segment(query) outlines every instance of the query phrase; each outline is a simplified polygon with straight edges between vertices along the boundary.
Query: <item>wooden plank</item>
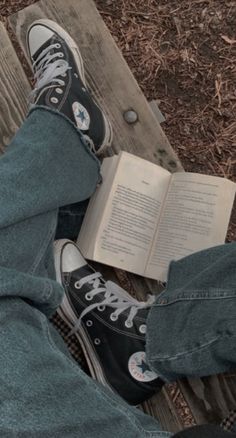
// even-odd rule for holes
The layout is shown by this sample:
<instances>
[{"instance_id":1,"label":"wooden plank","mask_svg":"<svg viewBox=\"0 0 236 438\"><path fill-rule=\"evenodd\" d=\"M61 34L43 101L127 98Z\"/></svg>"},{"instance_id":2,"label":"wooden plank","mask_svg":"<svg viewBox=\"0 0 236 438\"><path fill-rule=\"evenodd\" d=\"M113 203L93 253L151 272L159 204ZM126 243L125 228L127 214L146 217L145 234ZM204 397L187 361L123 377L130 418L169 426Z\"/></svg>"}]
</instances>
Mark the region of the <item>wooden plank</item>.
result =
<instances>
[{"instance_id":1,"label":"wooden plank","mask_svg":"<svg viewBox=\"0 0 236 438\"><path fill-rule=\"evenodd\" d=\"M90 88L97 98L99 102L106 110L112 122L114 129L113 151L117 152L121 149L127 150L152 161L157 162L172 171L183 170L181 165L162 130L155 116L112 38L97 10L92 0L69 0L65 3L61 0L43 0L9 17L10 24L26 57L27 57L26 42L26 35L29 25L36 19L46 17L58 22L68 31L79 45L85 64L86 74ZM130 284L140 297L150 291L159 292L161 288L156 282L142 279L133 275L129 275ZM123 116L124 112L132 107L139 115L139 121L134 125L128 125L125 121Z\"/></svg>"},{"instance_id":2,"label":"wooden plank","mask_svg":"<svg viewBox=\"0 0 236 438\"><path fill-rule=\"evenodd\" d=\"M197 424L211 423L218 424L226 417L227 417L230 411L235 409L236 403L236 374L230 374L206 377L201 379L184 379L178 382L181 391L190 409Z\"/></svg>"},{"instance_id":3,"label":"wooden plank","mask_svg":"<svg viewBox=\"0 0 236 438\"><path fill-rule=\"evenodd\" d=\"M2 149L6 147L24 119L28 108L28 96L30 92L30 86L10 41L4 26L0 22L0 56L1 64L0 73L0 84L2 92L2 97L0 111L0 132L2 141ZM165 429L166 428L172 431L177 431L181 427L174 409L170 407L170 402L163 393L160 393L149 402L146 403L146 411L156 416ZM116 280L115 273L110 271L110 275Z\"/></svg>"},{"instance_id":4,"label":"wooden plank","mask_svg":"<svg viewBox=\"0 0 236 438\"><path fill-rule=\"evenodd\" d=\"M158 419L163 429L173 433L182 430L184 426L177 414L176 410L164 387L161 392L157 394L149 400L142 404L142 410L146 413Z\"/></svg>"},{"instance_id":5,"label":"wooden plank","mask_svg":"<svg viewBox=\"0 0 236 438\"><path fill-rule=\"evenodd\" d=\"M29 26L35 19L46 17L54 20L67 30L78 44L85 62L86 76L91 89L108 114L114 128L114 138L113 149L116 153L121 149L129 151L135 154L162 165L172 172L182 170L181 164L168 141L132 74L105 25L92 0L43 0L10 17L10 23L26 56L26 33ZM123 114L130 109L134 109L138 115L138 123L129 126L124 120Z\"/></svg>"},{"instance_id":6,"label":"wooden plank","mask_svg":"<svg viewBox=\"0 0 236 438\"><path fill-rule=\"evenodd\" d=\"M31 6L10 17L9 21L27 58L26 43L26 34L28 26L36 19L46 17L59 23L68 31L79 45L85 63L86 75L90 87L100 104L105 108L114 128L113 152L117 152L121 149L126 150L164 166L172 172L182 170L182 167L160 126L155 116L128 67L115 44L109 32L103 22L92 0L70 0L65 3L61 0L46 0ZM174 406L170 410L171 400L166 396L157 395L158 401L161 397L163 409L158 409L159 403L152 403L152 411L164 427L170 426L172 432L180 429L180 423L176 421L177 415L173 416ZM128 280L130 286L128 290L142 298L150 291L156 292L161 289L156 282L146 280L136 276L118 273ZM128 125L124 120L123 113L131 108L137 112L139 119L135 125ZM168 405L168 409L163 408Z\"/></svg>"},{"instance_id":7,"label":"wooden plank","mask_svg":"<svg viewBox=\"0 0 236 438\"><path fill-rule=\"evenodd\" d=\"M68 30L79 44L85 61L87 75L90 87L111 118L115 130L114 151L118 152L120 147L150 160L161 164L172 171L180 170L181 166L169 144L158 123L148 107L147 103L102 22L91 0L69 1L65 3L61 0L52 0L39 3L24 10L10 19L11 24L15 31L24 51L26 27L35 19L46 16L57 21ZM222 419L235 404L236 392L235 378L221 376L206 379L186 380L179 383L181 389L191 409L197 423L216 422ZM1 58L4 70L0 75L1 88L9 90L6 94L2 108L1 115L8 114L8 120L1 121L2 137L7 140L12 135L19 125L26 108L25 91L27 87L22 91L21 85L25 80L22 76L22 69L18 64L17 68L20 73L20 80L9 78L9 67L4 64L5 53L9 44L5 36L1 40ZM164 427L174 432L181 428L174 406L166 395L159 394L144 406L144 410L156 416ZM125 275L130 283L129 290L139 292L141 297L148 290L156 290L156 283L143 281L138 277ZM131 108L135 109L139 116L139 122L133 126L128 125L124 122L123 112ZM6 56L13 59L13 66L15 63L15 54L11 53ZM18 89L12 93L12 86ZM15 101L14 93L19 96ZM12 101L9 103L8 93Z\"/></svg>"},{"instance_id":8,"label":"wooden plank","mask_svg":"<svg viewBox=\"0 0 236 438\"><path fill-rule=\"evenodd\" d=\"M160 164L171 171L178 171L183 169L149 105L105 25L92 0L68 0L65 4L64 0L43 0L20 11L9 18L9 22L27 59L26 38L27 29L34 20L45 17L49 18L57 22L71 34L79 46L84 60L87 80L90 88L108 114L114 129L113 151L126 150L149 160ZM141 299L149 292L159 293L163 287L155 281L147 280L130 274L128 277L131 288L129 290L132 294L134 290ZM125 121L123 115L130 108L134 109L140 117L135 125L128 125Z\"/></svg>"},{"instance_id":9,"label":"wooden plank","mask_svg":"<svg viewBox=\"0 0 236 438\"><path fill-rule=\"evenodd\" d=\"M1 91L0 96L0 152L2 152L19 127L26 114L28 105L27 104L27 97L30 91L30 86L15 52L12 47L12 45L7 33L2 23L0 22L0 70L0 87Z\"/></svg>"},{"instance_id":10,"label":"wooden plank","mask_svg":"<svg viewBox=\"0 0 236 438\"><path fill-rule=\"evenodd\" d=\"M153 112L157 119L160 124L164 122L166 121L164 120L166 120L164 116L159 108L158 102L157 100L153 100L149 102L149 104Z\"/></svg>"}]
</instances>

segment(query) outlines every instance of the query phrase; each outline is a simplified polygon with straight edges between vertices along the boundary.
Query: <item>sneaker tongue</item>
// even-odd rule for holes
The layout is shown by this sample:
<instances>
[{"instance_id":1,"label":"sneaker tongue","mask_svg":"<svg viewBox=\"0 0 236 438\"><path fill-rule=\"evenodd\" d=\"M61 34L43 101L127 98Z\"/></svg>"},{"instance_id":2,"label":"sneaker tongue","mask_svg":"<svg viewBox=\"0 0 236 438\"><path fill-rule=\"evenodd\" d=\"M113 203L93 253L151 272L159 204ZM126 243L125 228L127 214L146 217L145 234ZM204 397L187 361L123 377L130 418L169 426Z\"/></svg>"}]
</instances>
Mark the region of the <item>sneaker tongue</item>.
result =
<instances>
[{"instance_id":1,"label":"sneaker tongue","mask_svg":"<svg viewBox=\"0 0 236 438\"><path fill-rule=\"evenodd\" d=\"M93 272L90 267L87 264L79 268L72 272L72 276L74 280L78 281L87 276L92 274Z\"/></svg>"},{"instance_id":2,"label":"sneaker tongue","mask_svg":"<svg viewBox=\"0 0 236 438\"><path fill-rule=\"evenodd\" d=\"M40 36L40 33L38 36L37 40L35 39L30 45L30 49L31 57L37 58L38 54L40 54L44 48L45 49L50 43L50 40L52 40L53 34L52 32L49 32L49 34Z\"/></svg>"}]
</instances>

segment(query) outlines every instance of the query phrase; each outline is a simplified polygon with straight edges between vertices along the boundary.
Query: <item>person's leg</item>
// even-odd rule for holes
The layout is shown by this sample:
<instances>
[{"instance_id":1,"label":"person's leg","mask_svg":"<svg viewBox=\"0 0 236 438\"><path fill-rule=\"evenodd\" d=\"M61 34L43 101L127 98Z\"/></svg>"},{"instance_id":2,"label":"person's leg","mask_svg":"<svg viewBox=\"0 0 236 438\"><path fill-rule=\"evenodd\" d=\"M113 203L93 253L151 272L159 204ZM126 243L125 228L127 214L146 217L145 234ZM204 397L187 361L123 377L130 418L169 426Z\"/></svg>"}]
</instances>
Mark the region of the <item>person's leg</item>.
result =
<instances>
[{"instance_id":1,"label":"person's leg","mask_svg":"<svg viewBox=\"0 0 236 438\"><path fill-rule=\"evenodd\" d=\"M55 233L58 207L64 204L81 201L92 194L99 178L99 166L97 161L81 141L78 131L69 122L59 115L42 109L36 109L29 117L10 145L6 153L0 160L0 194L1 202L0 225L0 338L1 352L0 359L1 375L0 398L0 435L6 437L51 436L64 437L98 437L123 436L136 437L153 436L157 437L168 436L151 417L146 416L134 408L130 408L110 391L101 388L86 375L70 357L62 340L48 321L46 315L50 315L57 307L62 297L63 291L60 285L56 283L53 262L52 245Z\"/></svg>"},{"instance_id":2,"label":"person's leg","mask_svg":"<svg viewBox=\"0 0 236 438\"><path fill-rule=\"evenodd\" d=\"M1 201L0 222L0 338L1 352L0 359L1 375L0 398L0 435L6 437L76 437L80 436L85 438L118 436L141 437L159 437L171 435L160 431L160 427L155 420L130 407L110 391L101 387L86 375L71 358L62 340L47 319L59 305L63 295L63 289L55 280L54 262L52 249L59 207L84 201L92 194L99 180L99 163L89 150L75 126L75 122L85 128L86 142L98 153L110 139L110 130L101 112L80 79L82 64L76 48L72 45L77 55L78 69L69 46L63 39L58 37L48 21L45 26L41 23L33 26L35 36L29 45L35 57L35 67L37 71L37 103L43 105L32 112L0 160L0 197ZM61 104L54 111L44 108L49 102ZM74 109L73 102L74 98L76 105Z\"/></svg>"},{"instance_id":3,"label":"person's leg","mask_svg":"<svg viewBox=\"0 0 236 438\"><path fill-rule=\"evenodd\" d=\"M103 277L88 265L72 242L64 240L56 243L60 257L56 254L56 260L61 261L57 266L57 278L64 284L66 292L59 313L78 337L86 354L95 378L116 389L128 400L132 401L152 393L158 383L158 376L168 382L184 376L202 376L235 369L236 361L236 352L234 348L235 332L235 266L236 244L224 245L195 254L171 265L169 279L167 288L151 307L150 311L144 308L116 285L104 282ZM202 429L197 427L183 433L186 437L216 436L223 437L229 435L219 428L208 426ZM140 329L145 323L145 313L147 320L147 357L150 367L157 373L155 378L146 364L144 351L145 336L140 337ZM124 325L132 317L133 327ZM117 315L119 319L111 317Z\"/></svg>"},{"instance_id":4,"label":"person's leg","mask_svg":"<svg viewBox=\"0 0 236 438\"><path fill-rule=\"evenodd\" d=\"M53 308L54 311L62 295L61 288L46 278L51 276L52 270L52 243L57 222L57 215L59 206L85 199L92 194L99 179L99 163L80 140L79 134L73 126L61 116L43 109L37 109L31 113L5 154L1 157L0 188L1 209L0 216L0 284L1 288L0 295L13 294L13 290L18 292L22 289L22 296L33 300L37 295L37 303L41 302L39 298L45 288L45 295L49 292L53 294L55 301ZM38 295L35 287L41 291ZM47 255L48 262L44 259Z\"/></svg>"},{"instance_id":5,"label":"person's leg","mask_svg":"<svg viewBox=\"0 0 236 438\"><path fill-rule=\"evenodd\" d=\"M236 369L236 350L235 346L236 334L236 242L216 247L197 253L171 264L166 290L158 297L149 314L147 325L147 355L150 366L166 381L173 381L182 377L200 377L230 371Z\"/></svg>"},{"instance_id":6,"label":"person's leg","mask_svg":"<svg viewBox=\"0 0 236 438\"><path fill-rule=\"evenodd\" d=\"M173 381L181 377L192 376L196 377L210 375L236 369L236 351L234 344L236 329L235 309L236 305L235 293L236 275L235 265L236 251L235 243L212 248L193 255L171 264L167 288L158 298L153 297L144 304L132 299L129 294L114 283L108 282L85 261L76 246L70 241L58 242L60 256L56 255L56 259L61 260L60 269L57 269L57 278L65 287L65 295L59 310L61 316L76 335L84 350L90 370L94 378L112 387L131 403L138 403L146 399L159 389L164 382Z\"/></svg>"}]
</instances>

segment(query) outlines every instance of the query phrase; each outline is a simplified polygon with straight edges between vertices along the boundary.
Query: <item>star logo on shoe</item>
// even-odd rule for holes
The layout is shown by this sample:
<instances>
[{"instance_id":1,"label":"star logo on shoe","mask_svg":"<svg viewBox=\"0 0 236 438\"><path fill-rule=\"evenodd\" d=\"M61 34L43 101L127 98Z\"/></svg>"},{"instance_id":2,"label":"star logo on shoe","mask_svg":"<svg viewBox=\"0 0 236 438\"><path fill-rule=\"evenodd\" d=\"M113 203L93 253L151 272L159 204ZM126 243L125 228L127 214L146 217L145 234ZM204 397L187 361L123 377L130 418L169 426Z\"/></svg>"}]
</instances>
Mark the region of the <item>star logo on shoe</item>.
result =
<instances>
[{"instance_id":1,"label":"star logo on shoe","mask_svg":"<svg viewBox=\"0 0 236 438\"><path fill-rule=\"evenodd\" d=\"M75 119L78 129L80 129L82 131L88 131L90 126L90 117L88 112L85 107L78 102L74 102L72 106Z\"/></svg>"},{"instance_id":2,"label":"star logo on shoe","mask_svg":"<svg viewBox=\"0 0 236 438\"><path fill-rule=\"evenodd\" d=\"M137 366L142 370L140 371L144 374L146 371L150 371L150 369L147 364L147 363L142 360L141 364Z\"/></svg>"},{"instance_id":3,"label":"star logo on shoe","mask_svg":"<svg viewBox=\"0 0 236 438\"><path fill-rule=\"evenodd\" d=\"M131 375L135 380L142 382L150 382L154 380L158 377L156 373L151 370L150 369L146 361L146 353L144 352L135 352L130 358L128 364L128 368Z\"/></svg>"},{"instance_id":4,"label":"star logo on shoe","mask_svg":"<svg viewBox=\"0 0 236 438\"><path fill-rule=\"evenodd\" d=\"M81 121L83 123L86 119L85 114L84 116L84 111L79 111L78 117Z\"/></svg>"}]
</instances>

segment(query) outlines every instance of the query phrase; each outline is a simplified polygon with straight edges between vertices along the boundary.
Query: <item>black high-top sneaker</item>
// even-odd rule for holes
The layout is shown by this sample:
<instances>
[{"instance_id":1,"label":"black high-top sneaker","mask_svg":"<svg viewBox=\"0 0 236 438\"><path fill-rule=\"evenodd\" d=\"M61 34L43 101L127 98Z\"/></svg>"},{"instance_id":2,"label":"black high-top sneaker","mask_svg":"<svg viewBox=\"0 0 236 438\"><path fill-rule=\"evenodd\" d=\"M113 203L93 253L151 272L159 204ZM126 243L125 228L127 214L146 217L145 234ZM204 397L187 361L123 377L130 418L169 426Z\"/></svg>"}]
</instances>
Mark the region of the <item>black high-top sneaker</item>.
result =
<instances>
[{"instance_id":1,"label":"black high-top sneaker","mask_svg":"<svg viewBox=\"0 0 236 438\"><path fill-rule=\"evenodd\" d=\"M78 47L74 41L67 32L54 22L46 19L35 21L28 30L27 39L28 51L31 59L35 77L35 88L33 92L33 103L37 105L41 105L49 107L62 113L66 116L78 127L92 151L98 155L103 152L106 147L111 145L112 139L112 128L108 119L102 110L95 101L88 89L86 85L85 75L83 61Z\"/></svg>"},{"instance_id":2,"label":"black high-top sneaker","mask_svg":"<svg viewBox=\"0 0 236 438\"><path fill-rule=\"evenodd\" d=\"M111 281L105 282L101 274L89 266L74 243L68 240L57 240L55 244L55 263L57 279L63 286L65 290L64 298L58 312L61 317L71 329L70 335L75 334L80 343L85 355L92 377L110 387L131 404L136 405L146 400L162 387L163 383L156 373L151 370L146 362L145 343L146 321L149 310L154 301L154 297L150 296L147 302L140 302L133 298L124 290Z\"/></svg>"}]
</instances>

